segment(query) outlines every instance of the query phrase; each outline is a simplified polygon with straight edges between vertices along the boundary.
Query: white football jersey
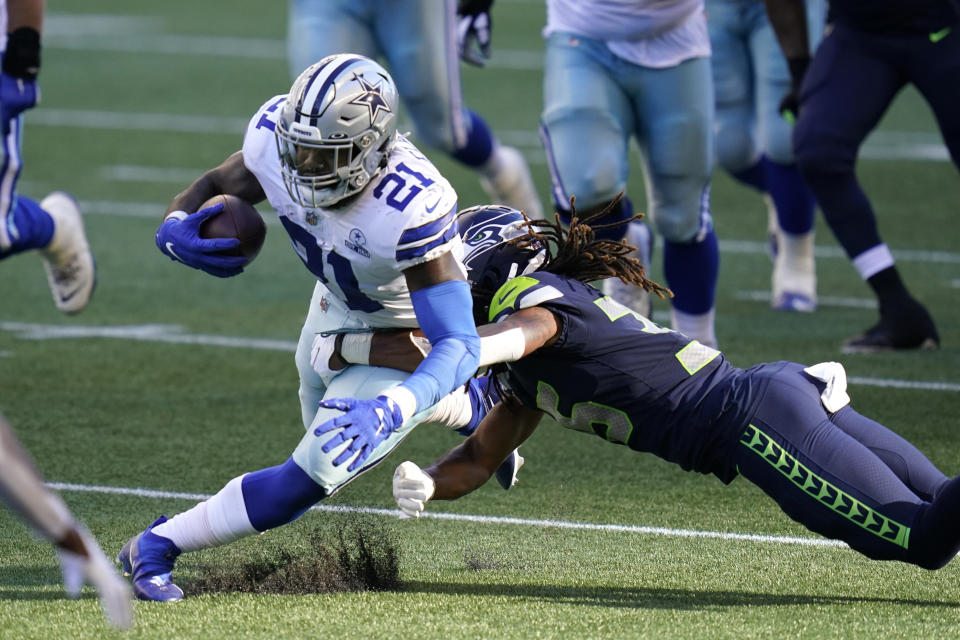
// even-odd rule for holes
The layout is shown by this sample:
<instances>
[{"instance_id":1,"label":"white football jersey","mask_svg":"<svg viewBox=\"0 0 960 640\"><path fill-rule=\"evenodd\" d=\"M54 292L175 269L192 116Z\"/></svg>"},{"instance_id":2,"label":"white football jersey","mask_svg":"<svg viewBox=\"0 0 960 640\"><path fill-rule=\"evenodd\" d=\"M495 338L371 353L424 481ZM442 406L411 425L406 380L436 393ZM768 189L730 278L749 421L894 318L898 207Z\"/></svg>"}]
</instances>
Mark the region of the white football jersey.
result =
<instances>
[{"instance_id":1,"label":"white football jersey","mask_svg":"<svg viewBox=\"0 0 960 640\"><path fill-rule=\"evenodd\" d=\"M704 0L547 0L547 24L543 31L545 37L555 32L569 33L603 41L615 55L637 65L653 68L664 68L674 66L685 60L697 57L708 57L711 53L705 13Z\"/></svg>"},{"instance_id":2,"label":"white football jersey","mask_svg":"<svg viewBox=\"0 0 960 640\"><path fill-rule=\"evenodd\" d=\"M280 95L268 100L251 119L245 135L242 150L246 167L255 175L288 234L299 257L327 289L350 309L352 315L371 327L416 327L417 323L410 296L402 271L452 251L462 267L463 248L456 226L457 194L432 163L401 135L389 155L387 166L378 173L364 190L339 207L310 209L301 206L291 198L283 182L274 133L276 116L287 95Z\"/></svg>"}]
</instances>

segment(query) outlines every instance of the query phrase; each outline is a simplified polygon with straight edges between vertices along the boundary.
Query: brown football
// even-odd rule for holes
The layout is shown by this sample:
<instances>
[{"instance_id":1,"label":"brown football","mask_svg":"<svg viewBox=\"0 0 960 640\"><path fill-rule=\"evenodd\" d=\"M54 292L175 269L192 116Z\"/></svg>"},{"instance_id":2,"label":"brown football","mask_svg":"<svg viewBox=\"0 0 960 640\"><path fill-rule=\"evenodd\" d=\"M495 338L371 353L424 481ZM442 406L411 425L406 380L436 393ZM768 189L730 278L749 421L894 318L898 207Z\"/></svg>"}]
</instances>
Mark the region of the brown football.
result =
<instances>
[{"instance_id":1,"label":"brown football","mask_svg":"<svg viewBox=\"0 0 960 640\"><path fill-rule=\"evenodd\" d=\"M225 255L244 256L250 262L257 256L263 245L266 233L266 226L263 219L255 208L248 201L233 195L225 194L212 197L201 205L198 210L223 202L224 206L223 211L206 220L200 228L200 237L205 238L237 238L240 242L239 247L221 252Z\"/></svg>"}]
</instances>

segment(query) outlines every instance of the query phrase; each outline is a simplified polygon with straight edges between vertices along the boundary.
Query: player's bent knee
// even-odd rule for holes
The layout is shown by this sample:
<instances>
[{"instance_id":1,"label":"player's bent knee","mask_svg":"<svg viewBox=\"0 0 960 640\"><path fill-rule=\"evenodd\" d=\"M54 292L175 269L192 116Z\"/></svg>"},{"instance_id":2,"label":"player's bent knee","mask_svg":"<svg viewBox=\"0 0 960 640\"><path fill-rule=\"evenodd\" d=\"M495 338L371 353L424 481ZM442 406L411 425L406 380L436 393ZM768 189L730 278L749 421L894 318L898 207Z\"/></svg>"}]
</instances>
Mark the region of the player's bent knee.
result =
<instances>
[{"instance_id":1,"label":"player's bent knee","mask_svg":"<svg viewBox=\"0 0 960 640\"><path fill-rule=\"evenodd\" d=\"M626 134L615 120L608 114L596 109L557 109L545 113L541 124L547 150L554 172L553 179L559 182L563 193L576 197L577 207L583 209L611 200L625 188L627 175Z\"/></svg>"},{"instance_id":2,"label":"player's bent knee","mask_svg":"<svg viewBox=\"0 0 960 640\"><path fill-rule=\"evenodd\" d=\"M747 169L757 161L757 150L749 130L744 130L738 127L721 127L716 131L715 140L715 151L718 164L730 173L736 173Z\"/></svg>"},{"instance_id":3,"label":"player's bent knee","mask_svg":"<svg viewBox=\"0 0 960 640\"><path fill-rule=\"evenodd\" d=\"M688 198L688 202L680 204L669 204L657 206L652 218L658 232L664 240L672 243L685 244L694 242L701 237L704 226L709 223L709 216L704 216L701 210L701 197L694 200Z\"/></svg>"}]
</instances>

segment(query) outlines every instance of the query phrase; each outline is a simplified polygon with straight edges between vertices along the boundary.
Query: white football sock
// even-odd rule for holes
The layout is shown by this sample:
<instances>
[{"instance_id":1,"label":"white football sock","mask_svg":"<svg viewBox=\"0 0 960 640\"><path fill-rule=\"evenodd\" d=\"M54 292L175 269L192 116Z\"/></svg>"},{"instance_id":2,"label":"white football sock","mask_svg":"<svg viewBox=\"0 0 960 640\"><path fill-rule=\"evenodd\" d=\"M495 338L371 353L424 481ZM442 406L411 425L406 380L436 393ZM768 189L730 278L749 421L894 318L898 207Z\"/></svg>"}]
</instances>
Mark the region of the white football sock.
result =
<instances>
[{"instance_id":1,"label":"white football sock","mask_svg":"<svg viewBox=\"0 0 960 640\"><path fill-rule=\"evenodd\" d=\"M241 484L243 475L232 480L214 496L186 511L153 528L153 533L168 538L183 552L189 552L224 545L246 536L258 533L249 520L243 498Z\"/></svg>"},{"instance_id":2,"label":"white football sock","mask_svg":"<svg viewBox=\"0 0 960 640\"><path fill-rule=\"evenodd\" d=\"M714 325L715 315L715 308L703 314L690 314L671 308L671 323L673 329L693 339L697 340L702 344L713 348L717 347Z\"/></svg>"},{"instance_id":3,"label":"white football sock","mask_svg":"<svg viewBox=\"0 0 960 640\"><path fill-rule=\"evenodd\" d=\"M424 422L454 429L466 426L470 421L472 414L472 407L466 385L445 396L433 407L431 412Z\"/></svg>"}]
</instances>

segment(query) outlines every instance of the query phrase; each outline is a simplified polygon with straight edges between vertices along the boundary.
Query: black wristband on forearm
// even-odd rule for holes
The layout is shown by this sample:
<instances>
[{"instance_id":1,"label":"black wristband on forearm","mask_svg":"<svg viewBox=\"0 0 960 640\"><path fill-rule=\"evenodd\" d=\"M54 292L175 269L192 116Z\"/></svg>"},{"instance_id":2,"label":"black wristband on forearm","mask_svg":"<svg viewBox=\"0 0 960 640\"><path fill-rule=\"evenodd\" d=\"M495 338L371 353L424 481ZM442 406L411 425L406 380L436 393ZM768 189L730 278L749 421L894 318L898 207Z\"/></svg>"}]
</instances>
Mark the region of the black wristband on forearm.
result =
<instances>
[{"instance_id":1,"label":"black wristband on forearm","mask_svg":"<svg viewBox=\"0 0 960 640\"><path fill-rule=\"evenodd\" d=\"M790 75L793 82L794 86L799 86L802 82L803 78L810 63L811 59L809 56L804 56L797 58L793 58L787 59Z\"/></svg>"},{"instance_id":2,"label":"black wristband on forearm","mask_svg":"<svg viewBox=\"0 0 960 640\"><path fill-rule=\"evenodd\" d=\"M7 46L2 59L2 71L9 76L31 80L37 77L40 66L40 35L38 31L30 27L21 27L8 34Z\"/></svg>"}]
</instances>

